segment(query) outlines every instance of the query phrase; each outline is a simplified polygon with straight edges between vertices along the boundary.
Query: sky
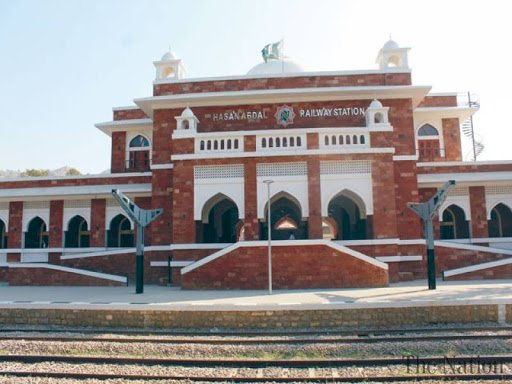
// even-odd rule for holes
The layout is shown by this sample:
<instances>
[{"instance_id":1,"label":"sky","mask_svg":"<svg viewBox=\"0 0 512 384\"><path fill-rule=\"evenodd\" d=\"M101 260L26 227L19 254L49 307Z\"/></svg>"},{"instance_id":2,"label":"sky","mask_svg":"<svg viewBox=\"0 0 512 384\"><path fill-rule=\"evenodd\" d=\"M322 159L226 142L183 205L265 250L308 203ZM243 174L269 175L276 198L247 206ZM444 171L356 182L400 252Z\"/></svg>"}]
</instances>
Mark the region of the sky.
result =
<instances>
[{"instance_id":1,"label":"sky","mask_svg":"<svg viewBox=\"0 0 512 384\"><path fill-rule=\"evenodd\" d=\"M110 167L110 138L94 127L95 123L112 120L112 107L133 105L133 99L151 96L155 70L153 65L170 47L185 63L188 78L241 75L261 61L260 52L264 45L284 38L284 55L300 60L312 70L376 69L375 57L390 35L401 47L410 47L409 60L414 85L431 85L433 92L472 92L480 97L481 107L475 116L475 131L486 147L479 160L511 159L512 121L509 117L512 83L509 41L512 36L511 3L506 1L448 1L282 0L0 0L0 131L4 138L0 143L0 169L54 169L64 166L74 166L84 173L101 173ZM468 142L464 141L464 155L469 154Z\"/></svg>"}]
</instances>

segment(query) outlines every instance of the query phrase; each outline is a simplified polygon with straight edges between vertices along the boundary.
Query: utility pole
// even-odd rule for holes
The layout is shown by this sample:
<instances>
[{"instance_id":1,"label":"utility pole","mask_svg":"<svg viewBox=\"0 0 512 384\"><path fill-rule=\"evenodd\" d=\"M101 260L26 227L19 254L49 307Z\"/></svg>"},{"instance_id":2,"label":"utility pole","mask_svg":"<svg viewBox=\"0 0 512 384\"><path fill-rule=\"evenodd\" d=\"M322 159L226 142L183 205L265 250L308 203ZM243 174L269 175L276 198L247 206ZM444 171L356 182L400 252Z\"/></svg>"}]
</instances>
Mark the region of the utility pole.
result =
<instances>
[{"instance_id":1,"label":"utility pole","mask_svg":"<svg viewBox=\"0 0 512 384\"><path fill-rule=\"evenodd\" d=\"M439 189L435 195L426 202L422 203L409 203L406 205L422 219L423 225L424 236L426 240L427 250L428 285L430 290L436 290L436 284L435 255L434 248L433 219L437 214L440 207L446 199L449 188L453 187L456 184L454 180L449 180Z\"/></svg>"},{"instance_id":2,"label":"utility pole","mask_svg":"<svg viewBox=\"0 0 512 384\"><path fill-rule=\"evenodd\" d=\"M146 210L139 207L125 195L117 189L113 189L112 192L113 197L117 200L121 207L136 224L136 293L138 294L143 293L144 279L144 231L145 227L163 212L163 209Z\"/></svg>"}]
</instances>

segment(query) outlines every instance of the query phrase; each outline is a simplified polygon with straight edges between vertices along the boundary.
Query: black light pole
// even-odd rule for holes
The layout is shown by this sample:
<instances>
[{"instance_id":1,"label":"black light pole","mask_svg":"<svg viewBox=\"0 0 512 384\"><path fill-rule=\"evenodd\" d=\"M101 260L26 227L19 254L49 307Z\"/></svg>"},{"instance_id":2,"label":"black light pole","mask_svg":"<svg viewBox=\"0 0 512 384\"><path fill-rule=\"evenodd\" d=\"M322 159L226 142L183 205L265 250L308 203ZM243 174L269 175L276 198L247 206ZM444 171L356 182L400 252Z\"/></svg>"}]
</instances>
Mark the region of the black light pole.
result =
<instances>
[{"instance_id":1,"label":"black light pole","mask_svg":"<svg viewBox=\"0 0 512 384\"><path fill-rule=\"evenodd\" d=\"M430 198L427 202L421 203L409 203L406 205L421 218L423 222L423 229L427 247L427 260L428 282L429 290L436 290L436 284L435 255L434 248L433 219L437 214L440 207L445 200L447 196L449 188L453 187L456 184L454 180L450 180L443 185L432 198Z\"/></svg>"},{"instance_id":2,"label":"black light pole","mask_svg":"<svg viewBox=\"0 0 512 384\"><path fill-rule=\"evenodd\" d=\"M144 228L163 212L163 209L146 210L138 207L136 204L125 195L115 188L112 192L113 197L117 200L121 207L136 224L136 293L138 294L143 293L144 279Z\"/></svg>"}]
</instances>

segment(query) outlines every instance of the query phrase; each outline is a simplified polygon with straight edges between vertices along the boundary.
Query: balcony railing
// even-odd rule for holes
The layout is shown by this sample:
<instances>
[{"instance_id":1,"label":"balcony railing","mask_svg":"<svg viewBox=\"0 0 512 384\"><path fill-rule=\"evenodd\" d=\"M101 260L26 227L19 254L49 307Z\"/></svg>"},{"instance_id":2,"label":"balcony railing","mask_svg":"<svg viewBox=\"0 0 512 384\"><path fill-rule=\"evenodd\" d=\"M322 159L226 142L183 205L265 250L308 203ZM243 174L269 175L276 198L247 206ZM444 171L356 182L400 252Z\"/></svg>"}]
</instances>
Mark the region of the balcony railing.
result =
<instances>
[{"instance_id":1,"label":"balcony railing","mask_svg":"<svg viewBox=\"0 0 512 384\"><path fill-rule=\"evenodd\" d=\"M131 160L126 160L125 165L125 170L128 172L145 172L150 170L152 162L151 159L129 159Z\"/></svg>"}]
</instances>

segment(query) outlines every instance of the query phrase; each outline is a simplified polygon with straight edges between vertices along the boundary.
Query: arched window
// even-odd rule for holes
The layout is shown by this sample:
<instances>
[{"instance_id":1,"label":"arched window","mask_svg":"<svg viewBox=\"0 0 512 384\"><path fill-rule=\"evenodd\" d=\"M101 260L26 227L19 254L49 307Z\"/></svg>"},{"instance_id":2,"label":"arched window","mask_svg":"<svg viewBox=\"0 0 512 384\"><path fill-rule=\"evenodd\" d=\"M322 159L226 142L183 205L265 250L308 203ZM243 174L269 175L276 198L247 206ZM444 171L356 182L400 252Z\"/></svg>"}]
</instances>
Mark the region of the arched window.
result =
<instances>
[{"instance_id":1,"label":"arched window","mask_svg":"<svg viewBox=\"0 0 512 384\"><path fill-rule=\"evenodd\" d=\"M223 138L220 142L220 149L223 150L225 149L225 141Z\"/></svg>"},{"instance_id":2,"label":"arched window","mask_svg":"<svg viewBox=\"0 0 512 384\"><path fill-rule=\"evenodd\" d=\"M279 137L277 137L276 140L276 147L280 147L281 142Z\"/></svg>"},{"instance_id":3,"label":"arched window","mask_svg":"<svg viewBox=\"0 0 512 384\"><path fill-rule=\"evenodd\" d=\"M108 236L107 247L134 247L134 232L131 228L131 224L128 218L121 214L119 214L111 220L110 225L108 232Z\"/></svg>"},{"instance_id":4,"label":"arched window","mask_svg":"<svg viewBox=\"0 0 512 384\"><path fill-rule=\"evenodd\" d=\"M294 147L295 145L295 139L294 137L290 137L290 147Z\"/></svg>"},{"instance_id":5,"label":"arched window","mask_svg":"<svg viewBox=\"0 0 512 384\"><path fill-rule=\"evenodd\" d=\"M358 139L357 135L353 135L353 144L358 144Z\"/></svg>"},{"instance_id":6,"label":"arched window","mask_svg":"<svg viewBox=\"0 0 512 384\"><path fill-rule=\"evenodd\" d=\"M467 221L465 218L465 214L463 210L458 205L452 204L444 210L440 224L440 235L441 239L454 239L469 238L469 226Z\"/></svg>"},{"instance_id":7,"label":"arched window","mask_svg":"<svg viewBox=\"0 0 512 384\"><path fill-rule=\"evenodd\" d=\"M239 147L239 141L238 139L234 139L234 149L238 149Z\"/></svg>"},{"instance_id":8,"label":"arched window","mask_svg":"<svg viewBox=\"0 0 512 384\"><path fill-rule=\"evenodd\" d=\"M429 124L423 124L418 131L418 136L438 136L439 134L438 130L436 128Z\"/></svg>"},{"instance_id":9,"label":"arched window","mask_svg":"<svg viewBox=\"0 0 512 384\"><path fill-rule=\"evenodd\" d=\"M269 141L269 147L273 147L274 146L274 142L273 138L269 138L268 143Z\"/></svg>"},{"instance_id":10,"label":"arched window","mask_svg":"<svg viewBox=\"0 0 512 384\"><path fill-rule=\"evenodd\" d=\"M365 137L364 135L360 135L360 144L365 144Z\"/></svg>"},{"instance_id":11,"label":"arched window","mask_svg":"<svg viewBox=\"0 0 512 384\"><path fill-rule=\"evenodd\" d=\"M46 223L39 217L34 217L29 223L27 232L25 232L25 248L48 248L48 235Z\"/></svg>"},{"instance_id":12,"label":"arched window","mask_svg":"<svg viewBox=\"0 0 512 384\"><path fill-rule=\"evenodd\" d=\"M216 139L214 142L214 148L212 149L217 150L218 150L218 142Z\"/></svg>"},{"instance_id":13,"label":"arched window","mask_svg":"<svg viewBox=\"0 0 512 384\"><path fill-rule=\"evenodd\" d=\"M510 208L504 204L500 203L493 208L490 215L492 219L488 221L489 237L512 237L512 212Z\"/></svg>"},{"instance_id":14,"label":"arched window","mask_svg":"<svg viewBox=\"0 0 512 384\"><path fill-rule=\"evenodd\" d=\"M204 140L201 140L200 143L200 149L202 152L205 148L205 144Z\"/></svg>"},{"instance_id":15,"label":"arched window","mask_svg":"<svg viewBox=\"0 0 512 384\"><path fill-rule=\"evenodd\" d=\"M7 231L5 223L0 219L0 249L4 249L7 248Z\"/></svg>"},{"instance_id":16,"label":"arched window","mask_svg":"<svg viewBox=\"0 0 512 384\"><path fill-rule=\"evenodd\" d=\"M227 141L227 148L228 150L232 149L232 141L233 140L229 139Z\"/></svg>"},{"instance_id":17,"label":"arched window","mask_svg":"<svg viewBox=\"0 0 512 384\"><path fill-rule=\"evenodd\" d=\"M282 140L283 147L287 147L288 142L287 137L284 137Z\"/></svg>"},{"instance_id":18,"label":"arched window","mask_svg":"<svg viewBox=\"0 0 512 384\"><path fill-rule=\"evenodd\" d=\"M292 238L299 239L303 239L307 238L307 222L302 220L302 213L300 203L291 195L286 192L282 191L272 197L271 202L271 236L273 240L287 240ZM266 204L264 210L265 217L260 226L260 239L265 241L268 237L268 223L267 218L268 212Z\"/></svg>"},{"instance_id":19,"label":"arched window","mask_svg":"<svg viewBox=\"0 0 512 384\"><path fill-rule=\"evenodd\" d=\"M129 142L129 151L127 169L134 171L144 171L149 170L150 166L150 144L149 140L145 137L141 135L138 135Z\"/></svg>"},{"instance_id":20,"label":"arched window","mask_svg":"<svg viewBox=\"0 0 512 384\"><path fill-rule=\"evenodd\" d=\"M351 144L351 139L349 135L347 135L346 138L346 144Z\"/></svg>"},{"instance_id":21,"label":"arched window","mask_svg":"<svg viewBox=\"0 0 512 384\"><path fill-rule=\"evenodd\" d=\"M267 142L266 138L262 138L262 148L266 148L267 146Z\"/></svg>"},{"instance_id":22,"label":"arched window","mask_svg":"<svg viewBox=\"0 0 512 384\"><path fill-rule=\"evenodd\" d=\"M339 144L342 145L344 144L344 139L343 135L339 135Z\"/></svg>"},{"instance_id":23,"label":"arched window","mask_svg":"<svg viewBox=\"0 0 512 384\"><path fill-rule=\"evenodd\" d=\"M338 144L337 143L337 140L335 135L332 135L331 139L331 143L334 145Z\"/></svg>"},{"instance_id":24,"label":"arched window","mask_svg":"<svg viewBox=\"0 0 512 384\"><path fill-rule=\"evenodd\" d=\"M300 136L296 138L296 142L298 147L300 147L302 145L301 142L301 138Z\"/></svg>"},{"instance_id":25,"label":"arched window","mask_svg":"<svg viewBox=\"0 0 512 384\"><path fill-rule=\"evenodd\" d=\"M382 113L378 112L374 115L374 121L377 125L378 124L383 122L383 117Z\"/></svg>"},{"instance_id":26,"label":"arched window","mask_svg":"<svg viewBox=\"0 0 512 384\"><path fill-rule=\"evenodd\" d=\"M418 155L420 161L432 161L440 157L440 150L439 133L436 128L429 124L425 124L419 128L418 133Z\"/></svg>"},{"instance_id":27,"label":"arched window","mask_svg":"<svg viewBox=\"0 0 512 384\"><path fill-rule=\"evenodd\" d=\"M89 243L90 233L88 230L87 221L82 217L78 215L69 220L68 229L65 233L65 248L74 248L89 247Z\"/></svg>"}]
</instances>

